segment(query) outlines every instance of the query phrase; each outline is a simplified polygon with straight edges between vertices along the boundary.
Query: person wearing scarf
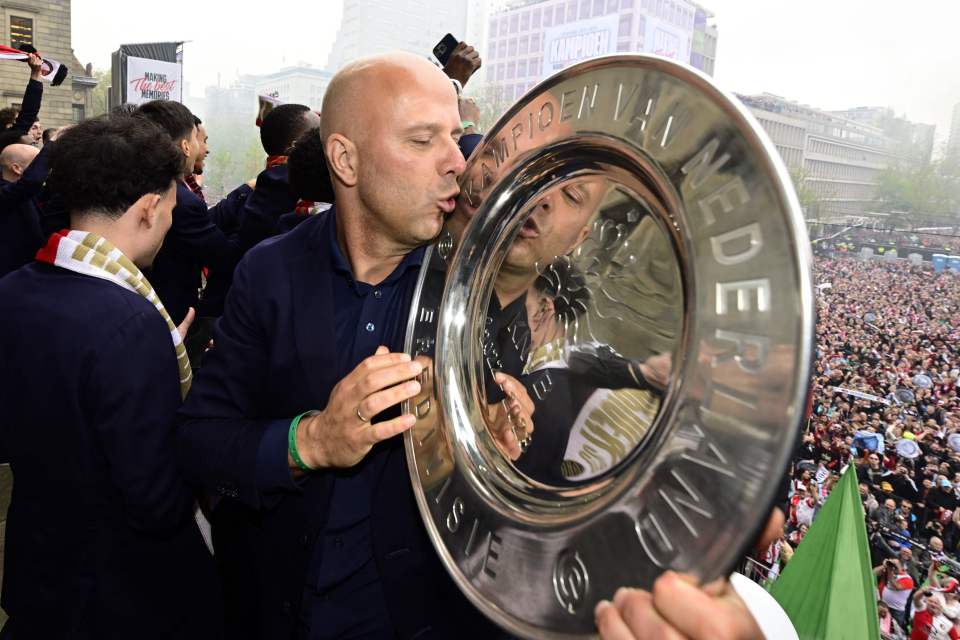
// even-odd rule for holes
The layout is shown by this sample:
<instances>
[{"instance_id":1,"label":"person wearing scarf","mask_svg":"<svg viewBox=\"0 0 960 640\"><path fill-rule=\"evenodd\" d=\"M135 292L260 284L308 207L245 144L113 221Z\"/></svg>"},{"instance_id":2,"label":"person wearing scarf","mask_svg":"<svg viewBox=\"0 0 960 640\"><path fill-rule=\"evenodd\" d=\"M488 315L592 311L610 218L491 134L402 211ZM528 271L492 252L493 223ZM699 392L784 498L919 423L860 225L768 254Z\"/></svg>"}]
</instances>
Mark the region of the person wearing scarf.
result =
<instances>
[{"instance_id":1,"label":"person wearing scarf","mask_svg":"<svg viewBox=\"0 0 960 640\"><path fill-rule=\"evenodd\" d=\"M53 234L31 263L0 279L0 401L5 411L0 427L0 456L11 464L14 485L6 532L2 606L10 617L0 636L19 640L35 638L222 638L222 608L214 563L194 516L196 498L178 470L174 438L175 416L193 376L181 341L185 327L177 328L142 270L153 261L170 227L182 165L181 154L157 126L136 117L88 120L65 132L51 150L48 186L67 202L71 227Z\"/></svg>"}]
</instances>

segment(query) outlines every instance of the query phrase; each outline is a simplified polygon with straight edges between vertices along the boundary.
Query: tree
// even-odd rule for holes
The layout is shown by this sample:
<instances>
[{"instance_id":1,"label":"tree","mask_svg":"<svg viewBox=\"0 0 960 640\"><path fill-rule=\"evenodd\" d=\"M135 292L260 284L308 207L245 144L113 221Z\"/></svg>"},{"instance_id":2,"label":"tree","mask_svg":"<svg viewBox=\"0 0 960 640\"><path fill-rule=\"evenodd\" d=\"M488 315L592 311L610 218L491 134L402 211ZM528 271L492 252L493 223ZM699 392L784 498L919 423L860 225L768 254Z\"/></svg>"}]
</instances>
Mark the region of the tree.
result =
<instances>
[{"instance_id":1,"label":"tree","mask_svg":"<svg viewBox=\"0 0 960 640\"><path fill-rule=\"evenodd\" d=\"M108 69L95 69L92 76L97 79L97 85L91 92L91 110L87 117L93 117L104 114L108 111L109 100L108 99L109 90L112 83L111 71Z\"/></svg>"},{"instance_id":2,"label":"tree","mask_svg":"<svg viewBox=\"0 0 960 640\"><path fill-rule=\"evenodd\" d=\"M804 213L805 217L819 220L820 216L820 208L819 198L815 190L809 186L808 175L805 169L798 167L790 170L790 174L801 208Z\"/></svg>"},{"instance_id":3,"label":"tree","mask_svg":"<svg viewBox=\"0 0 960 640\"><path fill-rule=\"evenodd\" d=\"M881 209L892 214L897 223L908 227L943 224L957 225L960 220L960 171L956 163L945 159L925 166L913 166L893 165L883 170L878 176L877 201Z\"/></svg>"},{"instance_id":4,"label":"tree","mask_svg":"<svg viewBox=\"0 0 960 640\"><path fill-rule=\"evenodd\" d=\"M478 91L474 92L467 91L468 96L474 99L480 111L480 126L483 132L487 132L513 103L505 97L503 87L497 87L487 83L482 86Z\"/></svg>"}]
</instances>

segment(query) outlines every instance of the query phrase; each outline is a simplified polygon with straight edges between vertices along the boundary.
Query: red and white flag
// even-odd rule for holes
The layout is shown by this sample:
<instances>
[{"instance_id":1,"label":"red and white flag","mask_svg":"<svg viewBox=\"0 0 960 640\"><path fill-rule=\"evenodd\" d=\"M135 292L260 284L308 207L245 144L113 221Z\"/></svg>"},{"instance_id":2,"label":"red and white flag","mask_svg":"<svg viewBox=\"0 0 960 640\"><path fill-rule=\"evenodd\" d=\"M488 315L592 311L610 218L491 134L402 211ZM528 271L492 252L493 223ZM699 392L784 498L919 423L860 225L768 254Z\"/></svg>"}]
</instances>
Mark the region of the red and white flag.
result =
<instances>
[{"instance_id":1,"label":"red and white flag","mask_svg":"<svg viewBox=\"0 0 960 640\"><path fill-rule=\"evenodd\" d=\"M48 58L43 58L42 66L41 70L42 78L51 83L51 86L59 86L65 79L68 72L68 68L59 62ZM0 45L0 60L27 60L29 53L37 53L35 49L28 45L24 45L25 50L16 49Z\"/></svg>"},{"instance_id":2,"label":"red and white flag","mask_svg":"<svg viewBox=\"0 0 960 640\"><path fill-rule=\"evenodd\" d=\"M256 126L260 127L267 114L276 106L284 103L276 97L265 95L258 95L258 110L256 120Z\"/></svg>"}]
</instances>

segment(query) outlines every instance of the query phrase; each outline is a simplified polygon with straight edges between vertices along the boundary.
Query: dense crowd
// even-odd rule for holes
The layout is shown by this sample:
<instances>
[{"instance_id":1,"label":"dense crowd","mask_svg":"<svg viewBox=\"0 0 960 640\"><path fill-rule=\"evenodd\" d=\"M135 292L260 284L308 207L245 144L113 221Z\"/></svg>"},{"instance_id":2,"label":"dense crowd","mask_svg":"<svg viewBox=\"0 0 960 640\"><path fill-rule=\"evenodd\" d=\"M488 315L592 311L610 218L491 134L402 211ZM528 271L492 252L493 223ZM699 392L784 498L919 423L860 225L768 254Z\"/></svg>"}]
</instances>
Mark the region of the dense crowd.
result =
<instances>
[{"instance_id":1,"label":"dense crowd","mask_svg":"<svg viewBox=\"0 0 960 640\"><path fill-rule=\"evenodd\" d=\"M814 271L817 288L817 343L812 385L812 407L792 473L790 508L784 533L761 557L770 580L788 563L847 464L855 465L869 533L871 556L878 582L883 637L900 638L912 627L911 639L955 637L960 611L957 555L960 545L960 436L950 437L960 431L960 275L950 272L935 274L929 265L915 266L903 261L850 258L818 259Z\"/></svg>"}]
</instances>

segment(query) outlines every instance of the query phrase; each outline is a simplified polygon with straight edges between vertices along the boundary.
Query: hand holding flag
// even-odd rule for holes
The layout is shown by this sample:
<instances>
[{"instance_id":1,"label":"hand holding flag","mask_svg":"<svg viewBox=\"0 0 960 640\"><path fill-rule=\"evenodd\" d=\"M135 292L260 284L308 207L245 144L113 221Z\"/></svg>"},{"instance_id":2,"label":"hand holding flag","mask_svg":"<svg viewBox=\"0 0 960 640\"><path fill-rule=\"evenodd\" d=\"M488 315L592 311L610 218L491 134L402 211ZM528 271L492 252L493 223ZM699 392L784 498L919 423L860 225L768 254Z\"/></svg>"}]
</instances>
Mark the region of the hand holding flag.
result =
<instances>
[{"instance_id":1,"label":"hand holding flag","mask_svg":"<svg viewBox=\"0 0 960 640\"><path fill-rule=\"evenodd\" d=\"M30 66L32 79L43 79L49 81L53 87L61 84L67 76L68 68L59 62L51 59L41 57L32 46L24 45L24 51L0 45L0 60L8 59L13 60L23 60Z\"/></svg>"}]
</instances>

